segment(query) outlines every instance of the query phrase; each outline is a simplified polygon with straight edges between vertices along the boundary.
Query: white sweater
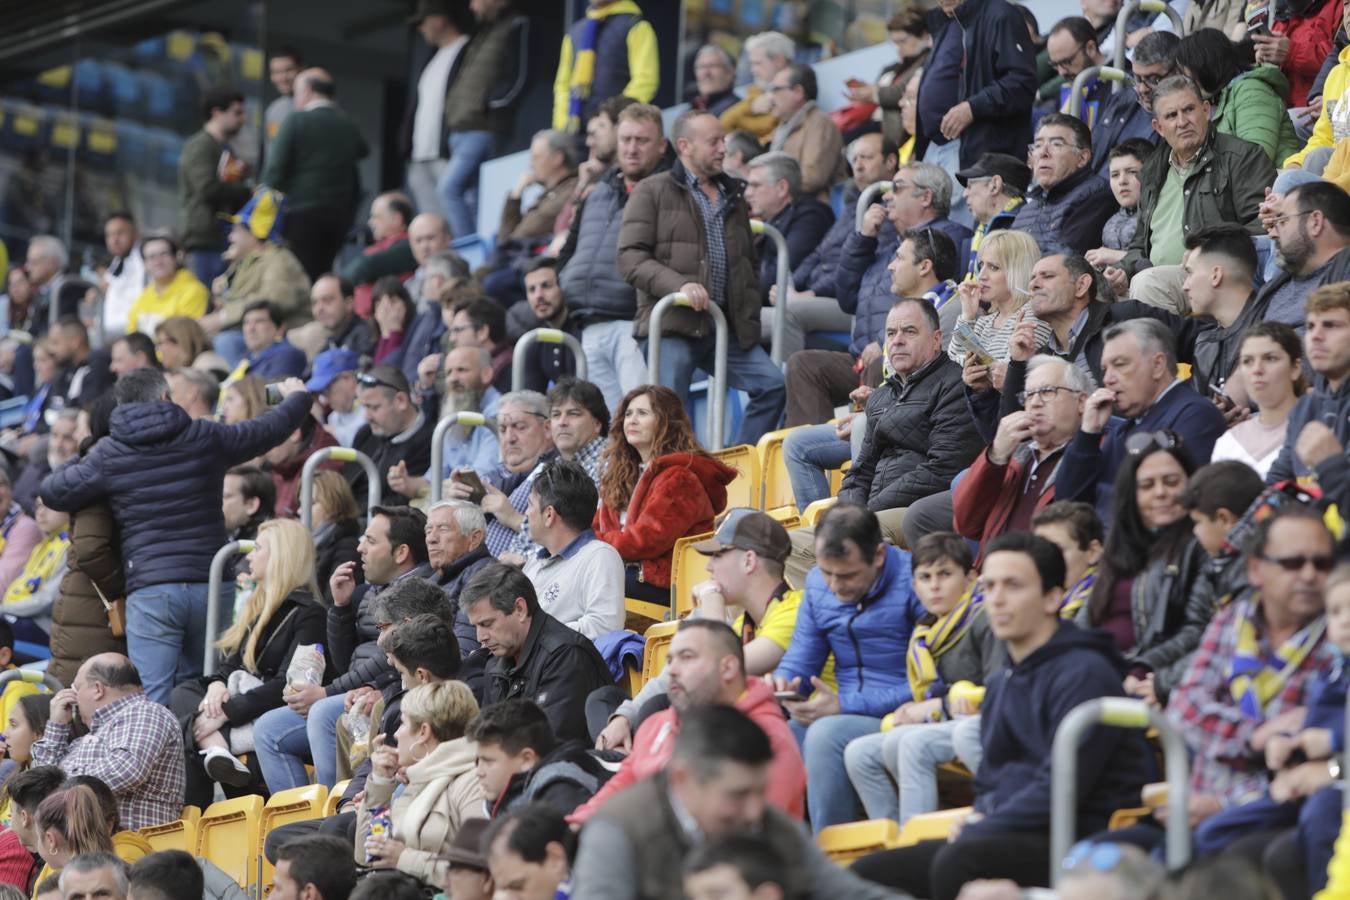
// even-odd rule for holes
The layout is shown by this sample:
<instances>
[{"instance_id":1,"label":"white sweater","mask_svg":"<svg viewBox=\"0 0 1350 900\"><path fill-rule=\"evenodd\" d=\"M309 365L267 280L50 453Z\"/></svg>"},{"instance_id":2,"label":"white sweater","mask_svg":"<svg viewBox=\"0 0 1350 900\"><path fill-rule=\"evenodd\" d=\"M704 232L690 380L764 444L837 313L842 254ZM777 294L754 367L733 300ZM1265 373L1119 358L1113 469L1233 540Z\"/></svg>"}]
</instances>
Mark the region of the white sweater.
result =
<instances>
[{"instance_id":1,"label":"white sweater","mask_svg":"<svg viewBox=\"0 0 1350 900\"><path fill-rule=\"evenodd\" d=\"M534 586L542 609L564 624L593 640L601 635L623 628L625 620L624 594L625 590L624 564L618 552L609 544L594 538L593 533L591 539L566 556L556 555L543 559L535 557L528 560L523 570Z\"/></svg>"}]
</instances>

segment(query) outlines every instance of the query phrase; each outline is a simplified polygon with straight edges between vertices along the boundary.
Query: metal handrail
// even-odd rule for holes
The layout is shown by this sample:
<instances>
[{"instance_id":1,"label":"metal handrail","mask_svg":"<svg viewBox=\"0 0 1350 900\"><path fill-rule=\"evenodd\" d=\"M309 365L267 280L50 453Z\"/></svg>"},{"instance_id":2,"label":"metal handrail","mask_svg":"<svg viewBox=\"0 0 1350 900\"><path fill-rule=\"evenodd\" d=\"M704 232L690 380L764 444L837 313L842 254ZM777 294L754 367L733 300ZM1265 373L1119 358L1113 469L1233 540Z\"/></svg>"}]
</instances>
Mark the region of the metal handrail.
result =
<instances>
[{"instance_id":1,"label":"metal handrail","mask_svg":"<svg viewBox=\"0 0 1350 900\"><path fill-rule=\"evenodd\" d=\"M873 200L878 194L889 193L893 188L893 183L889 181L878 181L867 187L861 191L855 207L855 231L861 232L864 217Z\"/></svg>"},{"instance_id":2,"label":"metal handrail","mask_svg":"<svg viewBox=\"0 0 1350 900\"><path fill-rule=\"evenodd\" d=\"M588 364L580 341L574 336L559 329L547 328L535 328L521 336L514 347L512 363L512 391L519 391L524 389L526 353L536 343L563 344L571 351L575 363L576 377L581 380L587 380L588 372Z\"/></svg>"},{"instance_id":3,"label":"metal handrail","mask_svg":"<svg viewBox=\"0 0 1350 900\"><path fill-rule=\"evenodd\" d=\"M1072 84L1065 111L1076 118L1082 119L1083 92L1086 86L1093 78L1114 83L1113 87L1122 83L1128 78L1128 73L1122 69L1109 66L1092 66L1085 69L1076 76Z\"/></svg>"},{"instance_id":4,"label":"metal handrail","mask_svg":"<svg viewBox=\"0 0 1350 900\"><path fill-rule=\"evenodd\" d=\"M444 457L444 438L449 429L456 425L463 425L467 427L487 427L487 418L483 413L466 411L447 415L440 420L433 432L429 478L430 502L434 505L442 500L444 475L442 468Z\"/></svg>"},{"instance_id":5,"label":"metal handrail","mask_svg":"<svg viewBox=\"0 0 1350 900\"><path fill-rule=\"evenodd\" d=\"M790 271L790 262L788 246L785 236L775 227L768 223L758 219L751 219L750 224L753 233L765 235L776 244L777 296L771 334L771 359L777 365L781 365L785 361L782 356L785 331Z\"/></svg>"},{"instance_id":6,"label":"metal handrail","mask_svg":"<svg viewBox=\"0 0 1350 900\"><path fill-rule=\"evenodd\" d=\"M300 519L307 531L312 528L312 505L313 483L319 466L329 458L344 462L357 462L361 464L367 476L367 516L371 509L380 505L382 494L382 481L381 476L372 459L361 451L346 447L325 447L319 449L308 458L303 466L301 478Z\"/></svg>"},{"instance_id":7,"label":"metal handrail","mask_svg":"<svg viewBox=\"0 0 1350 900\"><path fill-rule=\"evenodd\" d=\"M1179 13L1163 0L1129 0L1122 7L1118 14L1114 30L1115 39L1113 65L1117 69L1124 70L1126 57L1126 29L1131 18L1140 11L1159 13L1167 15L1178 38L1184 37L1186 33L1184 23Z\"/></svg>"},{"instance_id":8,"label":"metal handrail","mask_svg":"<svg viewBox=\"0 0 1350 900\"><path fill-rule=\"evenodd\" d=\"M1059 886L1063 862L1073 844L1077 810L1077 772L1080 743L1087 730L1095 726L1106 726L1144 730L1151 727L1157 729L1164 751L1168 790L1166 840L1166 860L1169 868L1180 868L1189 861L1191 850L1188 810L1188 755L1184 739L1159 710L1150 707L1142 701L1123 697L1105 697L1085 702L1071 710L1061 722L1054 738L1052 750L1052 793L1051 842L1052 886Z\"/></svg>"},{"instance_id":9,"label":"metal handrail","mask_svg":"<svg viewBox=\"0 0 1350 900\"><path fill-rule=\"evenodd\" d=\"M209 676L216 672L216 657L215 648L219 627L219 610L224 568L228 559L237 554L249 554L256 548L256 542L249 540L230 541L221 547L214 556L210 565L208 585L203 673Z\"/></svg>"},{"instance_id":10,"label":"metal handrail","mask_svg":"<svg viewBox=\"0 0 1350 900\"><path fill-rule=\"evenodd\" d=\"M727 384L728 327L724 312L714 303L710 303L706 311L711 315L715 326L714 369L711 386L708 392L708 422L709 449L716 451L724 448L723 438ZM648 353L650 384L660 384L660 351L662 331L662 321L667 310L675 306L692 307L692 302L684 293L666 294L655 306L650 314Z\"/></svg>"},{"instance_id":11,"label":"metal handrail","mask_svg":"<svg viewBox=\"0 0 1350 900\"><path fill-rule=\"evenodd\" d=\"M66 687L53 675L46 671L37 671L18 668L0 671L0 693L10 682L17 681L40 686L46 686L54 693L62 690Z\"/></svg>"}]
</instances>

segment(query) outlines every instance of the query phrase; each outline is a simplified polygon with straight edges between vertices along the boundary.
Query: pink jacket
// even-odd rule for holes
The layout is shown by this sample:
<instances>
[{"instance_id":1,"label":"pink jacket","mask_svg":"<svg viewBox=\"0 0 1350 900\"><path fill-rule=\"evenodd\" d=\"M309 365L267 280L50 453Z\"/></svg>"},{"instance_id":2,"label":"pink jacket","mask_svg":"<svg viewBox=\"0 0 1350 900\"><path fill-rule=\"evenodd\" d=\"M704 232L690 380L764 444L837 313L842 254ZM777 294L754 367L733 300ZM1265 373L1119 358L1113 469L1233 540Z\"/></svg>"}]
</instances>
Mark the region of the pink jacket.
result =
<instances>
[{"instance_id":1,"label":"pink jacket","mask_svg":"<svg viewBox=\"0 0 1350 900\"><path fill-rule=\"evenodd\" d=\"M21 574L29 556L36 545L42 540L43 536L35 521L26 514L21 514L14 522L9 531L4 537L4 546L0 553L0 591L6 590L11 582Z\"/></svg>"}]
</instances>

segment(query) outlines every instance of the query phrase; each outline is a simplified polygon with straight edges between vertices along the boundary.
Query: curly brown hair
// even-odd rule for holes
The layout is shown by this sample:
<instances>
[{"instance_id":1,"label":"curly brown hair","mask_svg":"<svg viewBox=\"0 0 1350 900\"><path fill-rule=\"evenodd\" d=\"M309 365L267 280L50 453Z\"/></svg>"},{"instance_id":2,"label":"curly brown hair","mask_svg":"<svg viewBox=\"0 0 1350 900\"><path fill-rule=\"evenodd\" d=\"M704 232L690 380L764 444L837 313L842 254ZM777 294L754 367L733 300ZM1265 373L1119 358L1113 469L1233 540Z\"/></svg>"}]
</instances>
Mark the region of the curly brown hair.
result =
<instances>
[{"instance_id":1,"label":"curly brown hair","mask_svg":"<svg viewBox=\"0 0 1350 900\"><path fill-rule=\"evenodd\" d=\"M604 504L617 511L626 509L641 474L641 456L628 442L624 432L624 422L627 409L637 397L647 396L657 422L652 458L679 452L708 455L699 444L683 404L675 392L663 385L644 385L630 391L621 401L611 422L609 439L604 452L604 473L600 485L600 498Z\"/></svg>"}]
</instances>

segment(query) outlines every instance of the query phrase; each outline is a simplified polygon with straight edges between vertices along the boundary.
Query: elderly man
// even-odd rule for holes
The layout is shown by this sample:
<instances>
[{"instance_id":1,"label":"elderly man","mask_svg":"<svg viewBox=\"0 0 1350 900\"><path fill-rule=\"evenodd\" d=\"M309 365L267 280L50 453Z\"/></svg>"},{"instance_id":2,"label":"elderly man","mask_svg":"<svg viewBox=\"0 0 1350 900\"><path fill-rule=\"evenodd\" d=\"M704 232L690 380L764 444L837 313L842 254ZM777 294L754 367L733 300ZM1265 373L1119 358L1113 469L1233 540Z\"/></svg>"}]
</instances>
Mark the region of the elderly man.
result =
<instances>
[{"instance_id":1,"label":"elderly man","mask_svg":"<svg viewBox=\"0 0 1350 900\"><path fill-rule=\"evenodd\" d=\"M795 56L795 45L792 39L779 32L769 31L753 35L745 40L745 48L753 81L744 98L721 113L720 120L727 134L741 129L750 132L761 142L768 140L779 124L775 111L772 89L774 76L791 64Z\"/></svg>"},{"instance_id":2,"label":"elderly man","mask_svg":"<svg viewBox=\"0 0 1350 900\"><path fill-rule=\"evenodd\" d=\"M462 659L466 659L481 646L459 600L462 590L482 568L494 560L484 544L487 524L483 513L478 506L463 500L443 500L428 508L426 524L426 546L429 563L433 571L430 579L443 589L448 600L454 606L453 626Z\"/></svg>"},{"instance_id":3,"label":"elderly man","mask_svg":"<svg viewBox=\"0 0 1350 900\"><path fill-rule=\"evenodd\" d=\"M33 308L30 318L35 338L47 332L53 303L58 308L58 318L77 315L89 285L82 280L64 274L69 262L69 254L64 244L56 237L40 235L29 240L25 266L36 294L32 302Z\"/></svg>"},{"instance_id":4,"label":"elderly man","mask_svg":"<svg viewBox=\"0 0 1350 900\"><path fill-rule=\"evenodd\" d=\"M122 827L133 830L174 821L180 817L185 787L182 729L170 711L145 695L139 671L125 655L111 653L94 656L81 666L71 686L54 694L51 701L50 717L43 735L32 747L33 765L57 765L69 776L90 775L109 785L117 799ZM77 710L89 734L71 741L72 717Z\"/></svg>"},{"instance_id":5,"label":"elderly man","mask_svg":"<svg viewBox=\"0 0 1350 900\"><path fill-rule=\"evenodd\" d=\"M219 384L211 374L195 368L186 367L169 370L166 375L170 388L170 399L187 413L191 419L208 419L213 417L219 396Z\"/></svg>"},{"instance_id":6,"label":"elderly man","mask_svg":"<svg viewBox=\"0 0 1350 900\"><path fill-rule=\"evenodd\" d=\"M1080 429L1062 458L1056 486L1057 498L1093 503L1104 523L1112 521L1112 494L1116 475L1135 440L1156 441L1160 432L1172 432L1168 439L1178 439L1197 466L1208 462L1215 440L1227 429L1223 414L1211 401L1198 394L1191 386L1177 380L1176 336L1162 323L1152 319L1132 319L1109 327L1104 334L1102 387L1088 396Z\"/></svg>"},{"instance_id":7,"label":"elderly man","mask_svg":"<svg viewBox=\"0 0 1350 900\"><path fill-rule=\"evenodd\" d=\"M391 477L400 471L425 472L429 468L431 439L437 422L414 404L409 384L398 369L388 366L377 366L357 376L359 401L366 414L366 423L356 434L351 446L370 457L384 482L382 496L384 503L394 505L406 503L408 498L392 486ZM363 467L349 464L345 473L357 496L362 496L366 488L366 476Z\"/></svg>"},{"instance_id":8,"label":"elderly man","mask_svg":"<svg viewBox=\"0 0 1350 900\"><path fill-rule=\"evenodd\" d=\"M219 216L232 214L248 201L251 190L241 177L238 159L229 143L242 129L245 122L244 97L236 88L223 87L207 91L201 102L202 128L183 143L178 172L177 200L180 216L178 226L186 256L187 266L202 284L209 286L226 269L221 255L226 246L220 234Z\"/></svg>"},{"instance_id":9,"label":"elderly man","mask_svg":"<svg viewBox=\"0 0 1350 900\"><path fill-rule=\"evenodd\" d=\"M334 273L326 273L315 281L310 293L312 314L315 322L325 329L327 338L322 350L344 349L351 351L361 358L368 358L372 355L376 341L370 322L355 313L356 289L348 278Z\"/></svg>"},{"instance_id":10,"label":"elderly man","mask_svg":"<svg viewBox=\"0 0 1350 900\"><path fill-rule=\"evenodd\" d=\"M975 164L956 173L957 180L964 187L963 196L976 224L975 232L969 242L968 256L963 265L968 278L978 276L978 252L984 237L994 231L1012 228L1015 218L1025 205L1028 188L1031 182L1031 170L1023 160L1004 154L990 153L981 157Z\"/></svg>"},{"instance_id":11,"label":"elderly man","mask_svg":"<svg viewBox=\"0 0 1350 900\"><path fill-rule=\"evenodd\" d=\"M735 92L736 60L723 48L714 44L704 44L695 56L693 70L697 93L691 101L691 106L718 116L741 100Z\"/></svg>"},{"instance_id":12,"label":"elderly man","mask_svg":"<svg viewBox=\"0 0 1350 900\"><path fill-rule=\"evenodd\" d=\"M745 194L752 216L768 223L782 233L787 242L790 273L818 246L833 222L833 213L826 204L804 192L801 169L796 159L782 151L770 151L751 160L747 167L748 176ZM766 237L759 239L760 261L759 283L761 294L766 302L773 302L769 292L777 283L777 244ZM764 314L762 323L766 339L771 332L772 314ZM785 351L784 358L791 354Z\"/></svg>"},{"instance_id":13,"label":"elderly man","mask_svg":"<svg viewBox=\"0 0 1350 900\"><path fill-rule=\"evenodd\" d=\"M798 161L801 167L801 190L803 194L823 196L833 185L847 177L842 154L843 144L840 132L828 115L816 105L818 91L815 70L805 63L793 63L773 76L771 92L774 114L779 123L769 142L769 150L784 152Z\"/></svg>"},{"instance_id":14,"label":"elderly man","mask_svg":"<svg viewBox=\"0 0 1350 900\"><path fill-rule=\"evenodd\" d=\"M403 357L401 368L410 383L417 381L419 365L426 357L437 353L448 328L443 316L442 296L471 277L468 263L452 250L446 249L433 253L419 268L420 276L415 276L420 291L416 295L417 313L403 342ZM412 233L416 236L416 219Z\"/></svg>"},{"instance_id":15,"label":"elderly man","mask_svg":"<svg viewBox=\"0 0 1350 900\"><path fill-rule=\"evenodd\" d=\"M128 864L112 853L93 852L77 855L65 865L59 874L62 900L128 900L129 893L128 874Z\"/></svg>"},{"instance_id":16,"label":"elderly man","mask_svg":"<svg viewBox=\"0 0 1350 900\"><path fill-rule=\"evenodd\" d=\"M138 238L136 223L128 211L114 211L104 220L103 229L105 248L111 259L102 280L103 298L102 313L104 338L116 336L126 331L128 313L146 285L147 278L145 265L137 246Z\"/></svg>"},{"instance_id":17,"label":"elderly man","mask_svg":"<svg viewBox=\"0 0 1350 900\"><path fill-rule=\"evenodd\" d=\"M1152 88L1163 79L1175 73L1174 53L1180 38L1171 32L1155 31L1142 38L1133 48L1129 85L1111 94L1100 109L1092 130L1093 170L1104 179L1109 173L1109 151L1130 138L1144 138L1156 144L1159 138L1152 125Z\"/></svg>"},{"instance_id":18,"label":"elderly man","mask_svg":"<svg viewBox=\"0 0 1350 900\"><path fill-rule=\"evenodd\" d=\"M937 166L921 162L911 162L900 168L892 181L893 189L887 200L888 219L898 233L910 229L932 228L947 235L959 249L972 235L972 230L948 218L952 208L952 181L950 176Z\"/></svg>"},{"instance_id":19,"label":"elderly man","mask_svg":"<svg viewBox=\"0 0 1350 900\"><path fill-rule=\"evenodd\" d=\"M350 261L341 273L355 285L355 313L363 317L370 317L373 311L373 290L375 282L386 276L396 276L405 281L411 277L418 264L411 249L409 226L413 218L413 206L408 197L400 192L389 192L379 195L371 202L367 224L373 242L363 249L362 255Z\"/></svg>"},{"instance_id":20,"label":"elderly man","mask_svg":"<svg viewBox=\"0 0 1350 900\"><path fill-rule=\"evenodd\" d=\"M1067 114L1052 113L1040 119L1034 143L1028 148L1034 183L1028 191L1026 204L1020 209L1012 225L1013 229L1023 231L1035 238L1044 253L1083 253L1101 244L1102 227L1118 208L1108 183L1091 170L1091 133L1083 121Z\"/></svg>"}]
</instances>

